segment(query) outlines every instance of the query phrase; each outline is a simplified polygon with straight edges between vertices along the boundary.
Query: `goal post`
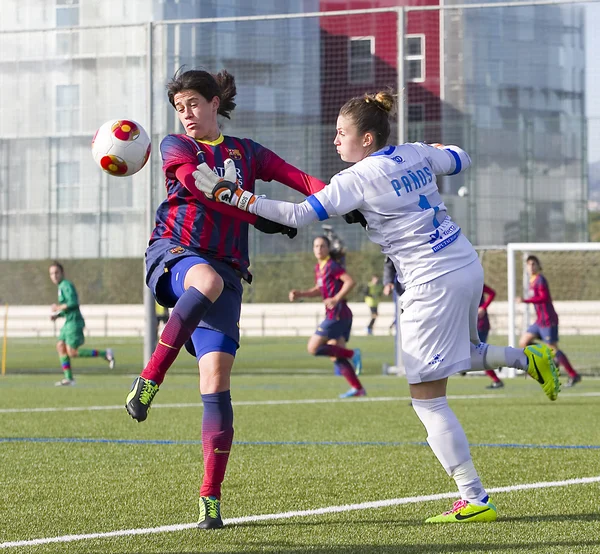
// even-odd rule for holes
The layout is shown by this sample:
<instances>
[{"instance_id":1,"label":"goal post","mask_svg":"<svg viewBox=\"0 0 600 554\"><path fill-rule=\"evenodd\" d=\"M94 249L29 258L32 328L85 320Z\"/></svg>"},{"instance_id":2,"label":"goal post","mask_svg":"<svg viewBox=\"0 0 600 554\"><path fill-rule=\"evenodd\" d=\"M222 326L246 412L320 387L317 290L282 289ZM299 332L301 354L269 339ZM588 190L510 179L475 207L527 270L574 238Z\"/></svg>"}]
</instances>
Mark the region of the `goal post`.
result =
<instances>
[{"instance_id":1,"label":"goal post","mask_svg":"<svg viewBox=\"0 0 600 554\"><path fill-rule=\"evenodd\" d=\"M528 319L528 304L524 304L525 309L520 310L516 303L516 297L527 297L527 283L525 261L528 255L535 255L539 258L544 275L548 278L552 299L559 317L559 343L569 357L575 369L594 373L600 370L600 269L600 243L508 243L507 248L507 282L508 342L510 346L517 347L519 334L527 329ZM523 291L518 285L523 277Z\"/></svg>"},{"instance_id":2,"label":"goal post","mask_svg":"<svg viewBox=\"0 0 600 554\"><path fill-rule=\"evenodd\" d=\"M543 274L547 277L553 302L559 317L559 344L577 371L586 374L600 375L600 243L510 243L505 246L476 246L479 258L484 268L485 283L493 288L497 294L488 311L491 323L490 343L517 347L520 336L536 318L532 304L516 304L516 297L527 297L529 278L525 261L529 255L536 255L541 263ZM401 338L397 321L395 366L384 366L384 373L404 374L401 356ZM502 377L515 377L518 372L512 368L503 368Z\"/></svg>"}]
</instances>

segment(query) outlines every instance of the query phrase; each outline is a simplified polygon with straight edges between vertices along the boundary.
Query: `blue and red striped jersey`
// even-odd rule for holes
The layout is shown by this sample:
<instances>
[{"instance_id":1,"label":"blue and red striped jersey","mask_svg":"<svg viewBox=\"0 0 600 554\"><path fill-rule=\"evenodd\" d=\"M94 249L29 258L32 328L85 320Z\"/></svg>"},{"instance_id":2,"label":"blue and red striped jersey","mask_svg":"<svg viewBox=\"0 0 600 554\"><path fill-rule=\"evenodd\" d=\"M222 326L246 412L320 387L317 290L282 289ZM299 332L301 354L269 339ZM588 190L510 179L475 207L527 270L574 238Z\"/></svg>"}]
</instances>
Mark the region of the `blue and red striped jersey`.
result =
<instances>
[{"instance_id":1,"label":"blue and red striped jersey","mask_svg":"<svg viewBox=\"0 0 600 554\"><path fill-rule=\"evenodd\" d=\"M279 166L286 162L273 152L252 140L221 135L216 141L202 142L183 134L165 136L160 145L167 196L157 209L155 226L150 239L150 244L159 239L167 239L223 261L245 273L249 265L248 238L248 224L236 218L219 213L198 201L175 176L176 167L190 163L197 165L205 161L220 177L224 174L224 160L229 157L235 161L238 183L245 190L254 191L256 179L270 181Z\"/></svg>"},{"instance_id":2,"label":"blue and red striped jersey","mask_svg":"<svg viewBox=\"0 0 600 554\"><path fill-rule=\"evenodd\" d=\"M347 272L342 266L329 257L323 262L317 263L315 267L315 281L320 290L323 299L330 298L336 295L341 289L343 282L339 277ZM345 299L342 299L333 310L326 308L326 319L348 319L352 318L352 313Z\"/></svg>"},{"instance_id":3,"label":"blue and red striped jersey","mask_svg":"<svg viewBox=\"0 0 600 554\"><path fill-rule=\"evenodd\" d=\"M537 317L536 322L540 327L549 327L558 325L558 316L554 308L548 283L545 277L540 272L536 275L531 277L529 289L529 297L523 300L526 303L530 303L534 305Z\"/></svg>"}]
</instances>

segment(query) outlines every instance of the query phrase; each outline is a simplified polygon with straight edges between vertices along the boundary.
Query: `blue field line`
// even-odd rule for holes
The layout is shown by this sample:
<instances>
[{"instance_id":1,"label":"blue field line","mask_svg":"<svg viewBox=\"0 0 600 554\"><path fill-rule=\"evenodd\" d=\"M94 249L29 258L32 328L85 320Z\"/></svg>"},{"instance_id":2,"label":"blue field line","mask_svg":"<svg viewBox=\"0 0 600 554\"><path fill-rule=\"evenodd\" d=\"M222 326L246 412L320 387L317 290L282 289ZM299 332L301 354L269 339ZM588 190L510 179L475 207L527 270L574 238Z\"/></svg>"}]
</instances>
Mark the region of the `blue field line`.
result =
<instances>
[{"instance_id":1,"label":"blue field line","mask_svg":"<svg viewBox=\"0 0 600 554\"><path fill-rule=\"evenodd\" d=\"M0 443L17 442L52 443L73 443L106 444L147 445L202 445L202 440L151 440L87 438L53 438L31 437L0 437ZM366 446L382 446L386 447L405 446L428 446L427 442L417 441L387 442L383 441L236 441L233 446ZM500 448L544 449L600 450L600 445L548 445L509 443L471 443L469 447Z\"/></svg>"}]
</instances>

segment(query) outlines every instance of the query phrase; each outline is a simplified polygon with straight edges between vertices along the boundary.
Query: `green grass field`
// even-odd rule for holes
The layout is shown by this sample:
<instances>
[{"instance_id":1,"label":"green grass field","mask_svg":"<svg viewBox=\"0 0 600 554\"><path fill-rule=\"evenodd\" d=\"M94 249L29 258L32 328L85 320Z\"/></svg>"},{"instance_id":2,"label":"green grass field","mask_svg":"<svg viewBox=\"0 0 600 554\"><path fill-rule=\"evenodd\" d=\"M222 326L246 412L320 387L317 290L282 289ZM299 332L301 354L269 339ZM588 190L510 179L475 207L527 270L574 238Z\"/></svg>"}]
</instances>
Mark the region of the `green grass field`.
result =
<instances>
[{"instance_id":1,"label":"green grass field","mask_svg":"<svg viewBox=\"0 0 600 554\"><path fill-rule=\"evenodd\" d=\"M393 361L390 338L356 338L352 344L363 349L366 365L364 381L369 397L340 401L336 396L347 388L342 378L333 376L329 363L304 354L305 339L245 339L234 372L232 391L235 415L235 439L223 492L223 515L228 525L221 531L198 531L192 526L197 516L197 495L202 473L200 434L201 410L194 359L183 354L163 384L147 421L138 425L122 408L134 374L140 372L141 343L133 339L112 340L119 366L113 373L99 360L75 360L76 388L55 388L53 384L60 376L52 340L9 340L7 362L9 372L0 381L0 550L18 553L90 553L269 552L291 554L307 552L356 553L498 553L521 552L575 553L600 552L600 431L600 380L588 376L576 388L564 390L556 403L549 402L533 379L509 379L504 390L487 391L487 377L453 377L449 385L450 402L471 441L474 461L500 512L496 523L435 526L422 524L425 518L451 507L455 487L424 442L425 431L408 402L408 388L404 379L381 375L381 363ZM101 347L105 340L90 340L88 346Z\"/></svg>"}]
</instances>

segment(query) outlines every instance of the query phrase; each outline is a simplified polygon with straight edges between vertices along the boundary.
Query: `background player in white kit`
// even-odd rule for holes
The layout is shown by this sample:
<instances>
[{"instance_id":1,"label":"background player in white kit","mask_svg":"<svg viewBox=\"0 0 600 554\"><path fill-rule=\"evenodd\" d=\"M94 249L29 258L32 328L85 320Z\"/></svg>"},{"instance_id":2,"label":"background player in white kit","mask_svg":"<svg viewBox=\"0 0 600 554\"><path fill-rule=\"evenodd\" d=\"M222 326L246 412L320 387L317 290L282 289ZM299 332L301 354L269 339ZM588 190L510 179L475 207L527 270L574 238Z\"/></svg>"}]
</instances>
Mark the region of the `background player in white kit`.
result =
<instances>
[{"instance_id":1,"label":"background player in white kit","mask_svg":"<svg viewBox=\"0 0 600 554\"><path fill-rule=\"evenodd\" d=\"M399 320L403 341L403 357L414 409L427 431L429 445L444 468L455 480L461 497L448 512L429 518L427 522L460 522L493 521L497 516L496 508L491 502L473 465L466 435L446 399L447 378L454 373L507 366L524 369L539 382L550 399L555 400L559 391L558 374L549 349L544 345L529 346L523 350L480 343L477 331L477 313L483 287L483 270L473 247L447 213L437 187L435 174L453 175L468 168L471 162L467 154L459 147L416 143L387 146L390 130L389 116L395 106L394 96L387 91L351 99L340 110L334 144L342 160L355 164L332 177L330 185L298 204L259 198L237 187L235 172L230 170L222 179L202 164L194 174L197 187L210 197L294 228L358 209L366 219L369 238L381 246L382 252L392 259L405 292L401 299L403 312Z\"/></svg>"}]
</instances>

